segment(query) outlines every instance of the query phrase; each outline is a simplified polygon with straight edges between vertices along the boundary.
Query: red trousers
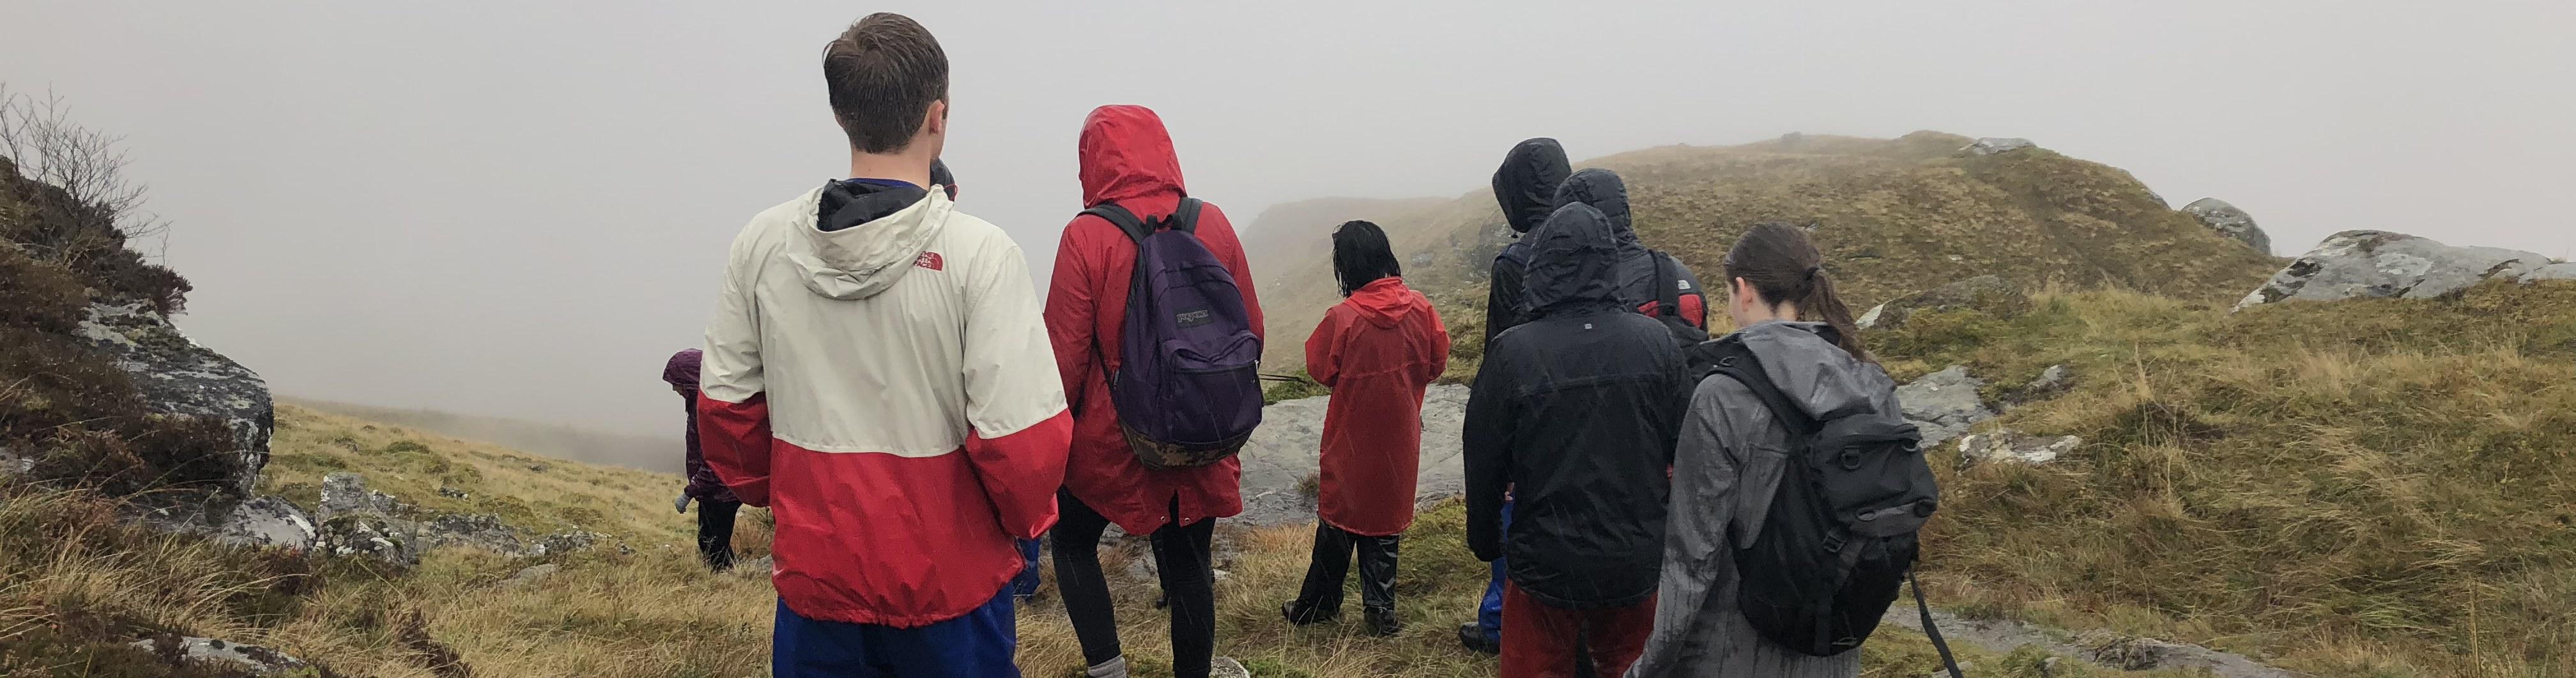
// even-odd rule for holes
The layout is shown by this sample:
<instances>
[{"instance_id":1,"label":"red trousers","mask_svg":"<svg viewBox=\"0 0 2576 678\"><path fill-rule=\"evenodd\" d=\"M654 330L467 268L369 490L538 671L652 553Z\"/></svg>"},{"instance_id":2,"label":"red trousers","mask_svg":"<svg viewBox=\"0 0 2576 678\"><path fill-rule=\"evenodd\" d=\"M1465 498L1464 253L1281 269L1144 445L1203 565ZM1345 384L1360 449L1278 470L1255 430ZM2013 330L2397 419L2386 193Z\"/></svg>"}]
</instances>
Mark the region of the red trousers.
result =
<instances>
[{"instance_id":1,"label":"red trousers","mask_svg":"<svg viewBox=\"0 0 2576 678\"><path fill-rule=\"evenodd\" d=\"M1569 678L1578 675L1578 664L1589 663L1593 669L1588 675L1608 678L1622 676L1640 656L1652 630L1655 598L1623 607L1574 610L1551 607L1528 596L1517 585L1506 582L1503 600L1500 669L1501 678Z\"/></svg>"}]
</instances>

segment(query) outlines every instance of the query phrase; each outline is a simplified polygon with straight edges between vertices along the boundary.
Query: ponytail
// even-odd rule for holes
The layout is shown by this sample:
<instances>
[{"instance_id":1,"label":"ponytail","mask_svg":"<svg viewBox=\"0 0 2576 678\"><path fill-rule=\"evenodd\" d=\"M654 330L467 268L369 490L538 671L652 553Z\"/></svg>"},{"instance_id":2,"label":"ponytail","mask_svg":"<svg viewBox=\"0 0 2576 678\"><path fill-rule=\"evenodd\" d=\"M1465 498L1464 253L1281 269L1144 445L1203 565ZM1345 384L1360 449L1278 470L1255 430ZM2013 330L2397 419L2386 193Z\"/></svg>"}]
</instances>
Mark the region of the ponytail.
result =
<instances>
[{"instance_id":1,"label":"ponytail","mask_svg":"<svg viewBox=\"0 0 2576 678\"><path fill-rule=\"evenodd\" d=\"M1724 268L1731 285L1733 279L1743 278L1766 301L1775 305L1786 302L1796 305L1801 320L1824 323L1832 329L1835 343L1858 361L1875 362L1859 338L1859 330L1847 305L1843 302L1829 273L1824 270L1821 254L1800 228L1778 223L1762 223L1747 231L1726 257Z\"/></svg>"}]
</instances>

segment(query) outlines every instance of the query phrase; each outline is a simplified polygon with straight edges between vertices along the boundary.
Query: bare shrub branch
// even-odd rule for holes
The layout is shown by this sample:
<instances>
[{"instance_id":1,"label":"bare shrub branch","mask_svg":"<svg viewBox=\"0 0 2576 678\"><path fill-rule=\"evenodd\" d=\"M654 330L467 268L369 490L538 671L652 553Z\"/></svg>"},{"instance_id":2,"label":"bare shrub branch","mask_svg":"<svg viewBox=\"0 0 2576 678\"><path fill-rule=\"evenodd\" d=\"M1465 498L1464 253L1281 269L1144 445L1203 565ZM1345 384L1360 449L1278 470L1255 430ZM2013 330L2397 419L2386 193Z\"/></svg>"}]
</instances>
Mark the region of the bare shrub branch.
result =
<instances>
[{"instance_id":1,"label":"bare shrub branch","mask_svg":"<svg viewBox=\"0 0 2576 678\"><path fill-rule=\"evenodd\" d=\"M42 99L10 92L5 84L0 84L0 154L12 159L22 177L61 188L75 201L94 208L110 221L115 230L129 238L151 239L166 233L167 222L141 209L147 198L147 186L124 174L130 160L122 147L123 137L81 127L70 118L70 108L59 95L49 94Z\"/></svg>"}]
</instances>

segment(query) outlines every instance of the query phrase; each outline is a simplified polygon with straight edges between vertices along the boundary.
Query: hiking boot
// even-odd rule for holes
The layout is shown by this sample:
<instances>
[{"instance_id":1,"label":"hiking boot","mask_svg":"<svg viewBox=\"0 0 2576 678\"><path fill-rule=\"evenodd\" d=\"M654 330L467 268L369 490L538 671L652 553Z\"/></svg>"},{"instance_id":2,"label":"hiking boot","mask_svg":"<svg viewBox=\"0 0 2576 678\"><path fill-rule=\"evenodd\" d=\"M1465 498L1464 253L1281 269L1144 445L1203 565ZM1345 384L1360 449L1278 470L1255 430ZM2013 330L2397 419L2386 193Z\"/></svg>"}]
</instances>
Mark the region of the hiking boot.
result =
<instances>
[{"instance_id":1,"label":"hiking boot","mask_svg":"<svg viewBox=\"0 0 2576 678\"><path fill-rule=\"evenodd\" d=\"M1472 652L1490 655L1500 655L1500 643L1488 638L1479 625L1472 623L1460 624L1458 631L1458 638L1463 647Z\"/></svg>"},{"instance_id":2,"label":"hiking boot","mask_svg":"<svg viewBox=\"0 0 2576 678\"><path fill-rule=\"evenodd\" d=\"M1364 622L1370 635L1382 637L1390 637L1398 634L1403 630L1403 625L1392 609L1372 609L1364 609Z\"/></svg>"},{"instance_id":3,"label":"hiking boot","mask_svg":"<svg viewBox=\"0 0 2576 678\"><path fill-rule=\"evenodd\" d=\"M1337 612L1329 613L1311 608L1302 608L1297 602L1293 601L1282 605L1282 615L1288 622L1295 626L1306 626L1334 621L1338 618Z\"/></svg>"},{"instance_id":4,"label":"hiking boot","mask_svg":"<svg viewBox=\"0 0 2576 678\"><path fill-rule=\"evenodd\" d=\"M1252 678L1250 672L1238 661L1228 657L1219 656L1211 658L1209 677L1214 678Z\"/></svg>"}]
</instances>

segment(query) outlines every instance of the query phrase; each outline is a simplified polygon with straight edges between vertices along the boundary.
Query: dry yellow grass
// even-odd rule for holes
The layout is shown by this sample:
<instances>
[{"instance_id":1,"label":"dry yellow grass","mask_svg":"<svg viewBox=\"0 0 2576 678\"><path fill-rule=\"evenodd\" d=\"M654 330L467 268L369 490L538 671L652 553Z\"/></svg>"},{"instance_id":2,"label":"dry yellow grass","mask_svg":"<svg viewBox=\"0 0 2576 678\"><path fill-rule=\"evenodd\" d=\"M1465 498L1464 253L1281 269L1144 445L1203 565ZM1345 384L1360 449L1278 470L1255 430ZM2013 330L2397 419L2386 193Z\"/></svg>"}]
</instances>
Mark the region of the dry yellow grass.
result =
<instances>
[{"instance_id":1,"label":"dry yellow grass","mask_svg":"<svg viewBox=\"0 0 2576 678\"><path fill-rule=\"evenodd\" d=\"M2086 437L2087 444L2050 466L1955 469L1953 452L1939 453L1947 502L1929 537L1926 579L1935 600L1968 613L2195 642L2256 654L2323 676L2576 676L2576 423L2576 285L2489 286L2455 300L2290 305L2230 315L2219 305L2116 291L2042 292L2029 315L2005 321L1970 312L1922 314L1871 341L1900 378L1963 363L2005 392L2053 363L2074 366L2077 388L1989 425ZM555 559L564 569L538 586L506 587L501 580L534 561L450 548L406 572L227 547L135 528L94 495L0 484L0 673L35 675L160 675L110 641L164 629L277 647L349 675L436 676L402 622L417 611L429 636L485 676L762 676L774 596L764 576L705 574L688 546L692 522L668 510L677 476L548 460L524 453L284 408L268 489L304 495L325 471L348 469L428 510L492 512L534 532L575 527L612 533L634 552L602 548ZM1266 676L1487 676L1493 661L1457 650L1449 630L1467 619L1486 570L1464 553L1457 505L1427 510L1405 543L1400 589L1409 630L1392 640L1359 636L1356 622L1292 631L1276 615L1301 578L1310 532L1299 527L1227 532L1237 549L1219 596L1220 649ZM1041 678L1068 676L1080 665L1078 645L1051 598L1020 612L1023 668ZM1167 671L1168 643L1151 584L1122 578L1115 584L1127 650L1150 677ZM1889 628L1863 650L1871 678L1925 675L1931 655L1920 636ZM2037 676L2041 654L2000 656L1967 650L1982 675ZM744 517L741 548L757 556L767 539L756 511ZM1130 544L1104 554L1113 573L1141 549Z\"/></svg>"},{"instance_id":2,"label":"dry yellow grass","mask_svg":"<svg viewBox=\"0 0 2576 678\"><path fill-rule=\"evenodd\" d=\"M2130 293L2044 294L2032 315L2006 322L1967 313L1937 316L1873 338L1901 377L1960 363L2007 390L2052 364L2073 365L2082 386L2064 396L2017 411L1993 425L2086 438L2077 452L2046 467L1995 465L1959 473L1942 463L1947 497L1927 554L1938 596L1986 613L2032 617L2075 628L2100 627L2277 656L2284 665L2325 675L2414 676L2576 676L2576 458L2576 286L2486 285L2450 301L2369 301L2286 305L2231 315L2216 307Z\"/></svg>"}]
</instances>

